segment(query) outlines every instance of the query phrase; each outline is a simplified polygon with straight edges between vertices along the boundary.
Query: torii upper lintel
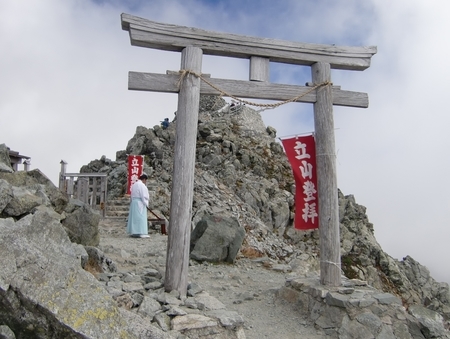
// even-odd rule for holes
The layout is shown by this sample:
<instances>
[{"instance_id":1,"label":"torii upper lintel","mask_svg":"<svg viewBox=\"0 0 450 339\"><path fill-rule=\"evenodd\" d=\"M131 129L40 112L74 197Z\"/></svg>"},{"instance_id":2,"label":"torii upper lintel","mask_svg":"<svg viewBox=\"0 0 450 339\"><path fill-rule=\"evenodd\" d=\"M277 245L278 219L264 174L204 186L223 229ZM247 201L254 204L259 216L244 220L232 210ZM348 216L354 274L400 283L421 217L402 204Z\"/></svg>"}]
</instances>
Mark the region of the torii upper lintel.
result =
<instances>
[{"instance_id":1,"label":"torii upper lintel","mask_svg":"<svg viewBox=\"0 0 450 339\"><path fill-rule=\"evenodd\" d=\"M376 46L360 47L303 43L222 33L203 30L195 28L160 23L123 13L121 17L122 29L129 32L132 45L156 49L181 52L186 46L193 46L201 48L204 55L211 55L249 59L253 56L267 57L273 62L303 65L311 65L317 62L329 63L332 69L355 70L363 70L369 67L371 58L377 51Z\"/></svg>"}]
</instances>

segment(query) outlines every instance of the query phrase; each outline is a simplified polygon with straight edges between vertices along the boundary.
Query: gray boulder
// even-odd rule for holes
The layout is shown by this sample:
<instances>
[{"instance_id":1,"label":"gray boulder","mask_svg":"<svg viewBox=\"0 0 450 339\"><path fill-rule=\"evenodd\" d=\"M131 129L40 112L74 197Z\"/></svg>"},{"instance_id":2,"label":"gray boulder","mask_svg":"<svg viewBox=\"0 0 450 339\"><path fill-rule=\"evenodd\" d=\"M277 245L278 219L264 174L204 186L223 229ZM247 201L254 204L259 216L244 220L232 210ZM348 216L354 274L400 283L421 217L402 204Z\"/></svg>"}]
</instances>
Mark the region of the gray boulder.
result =
<instances>
[{"instance_id":1,"label":"gray boulder","mask_svg":"<svg viewBox=\"0 0 450 339\"><path fill-rule=\"evenodd\" d=\"M30 171L22 171L11 173L0 173L0 212L2 216L6 218L11 217L18 219L35 212L35 210L43 206L51 208L54 214L58 214L57 218L62 221L63 225L72 241L85 246L97 246L99 242L98 224L101 216L88 205L77 200L71 200L69 205L69 200L66 194L60 191L43 173L37 169Z\"/></svg>"},{"instance_id":2,"label":"gray boulder","mask_svg":"<svg viewBox=\"0 0 450 339\"><path fill-rule=\"evenodd\" d=\"M0 179L0 215L4 209L9 203L13 197L13 192L12 187L6 180L2 179Z\"/></svg>"},{"instance_id":3,"label":"gray boulder","mask_svg":"<svg viewBox=\"0 0 450 339\"><path fill-rule=\"evenodd\" d=\"M191 249L190 258L200 261L217 262L223 261L233 263L245 237L245 230L235 218L206 215L197 224L191 235Z\"/></svg>"},{"instance_id":4,"label":"gray boulder","mask_svg":"<svg viewBox=\"0 0 450 339\"><path fill-rule=\"evenodd\" d=\"M13 168L11 167L11 163L9 155L9 151L6 145L4 144L0 144L0 172L12 173L13 172Z\"/></svg>"},{"instance_id":5,"label":"gray boulder","mask_svg":"<svg viewBox=\"0 0 450 339\"><path fill-rule=\"evenodd\" d=\"M13 187L20 187L21 189L25 189L40 198L41 203L53 209L58 213L62 213L64 210L68 202L68 198L66 194L60 191L51 181L47 176L42 173L39 169L28 171L20 171L12 173L4 173L0 172L0 179L4 179L6 181ZM28 211L31 212L32 209Z\"/></svg>"},{"instance_id":6,"label":"gray boulder","mask_svg":"<svg viewBox=\"0 0 450 339\"><path fill-rule=\"evenodd\" d=\"M88 256L88 260L84 262L82 260L82 267L86 270L88 266L92 271L100 273L111 273L117 271L117 267L115 263L110 259L99 249L95 247L91 246L85 246L84 248Z\"/></svg>"},{"instance_id":7,"label":"gray boulder","mask_svg":"<svg viewBox=\"0 0 450 339\"><path fill-rule=\"evenodd\" d=\"M61 222L67 232L71 241L86 246L98 246L100 239L98 226L101 218L99 214L88 205L76 199L71 199L66 209L67 217Z\"/></svg>"},{"instance_id":8,"label":"gray boulder","mask_svg":"<svg viewBox=\"0 0 450 339\"><path fill-rule=\"evenodd\" d=\"M7 326L20 338L115 338L120 332L122 337L136 338L124 331L126 324L121 317L115 302L100 283L89 273L82 269L76 247L70 241L59 220L54 217L54 211L43 208L16 221L11 218L0 219L0 267L0 323Z\"/></svg>"},{"instance_id":9,"label":"gray boulder","mask_svg":"<svg viewBox=\"0 0 450 339\"><path fill-rule=\"evenodd\" d=\"M43 203L42 199L34 194L30 191L22 187L18 187L12 186L12 198L2 211L7 215L14 217L18 217L22 215L30 213L34 208Z\"/></svg>"},{"instance_id":10,"label":"gray boulder","mask_svg":"<svg viewBox=\"0 0 450 339\"><path fill-rule=\"evenodd\" d=\"M408 312L419 321L420 325L420 331L424 334L425 338L438 338L443 336L448 333L444 326L444 320L442 316L438 313L419 305L413 305L409 307Z\"/></svg>"},{"instance_id":11,"label":"gray boulder","mask_svg":"<svg viewBox=\"0 0 450 339\"><path fill-rule=\"evenodd\" d=\"M148 318L143 316L140 314L135 312L129 311L123 308L119 308L120 314L127 324L127 331L126 333L131 339L133 334L138 339L171 339L184 338L179 336L177 332L173 335L165 332L157 326L152 325L148 320ZM114 336L110 338L117 338L117 336Z\"/></svg>"},{"instance_id":12,"label":"gray boulder","mask_svg":"<svg viewBox=\"0 0 450 339\"><path fill-rule=\"evenodd\" d=\"M144 296L143 301L139 307L138 312L140 314L143 316L147 316L151 319L161 310L161 306L159 302L154 299L150 297Z\"/></svg>"},{"instance_id":13,"label":"gray boulder","mask_svg":"<svg viewBox=\"0 0 450 339\"><path fill-rule=\"evenodd\" d=\"M4 325L0 325L0 339L16 339L16 337L9 327Z\"/></svg>"}]
</instances>

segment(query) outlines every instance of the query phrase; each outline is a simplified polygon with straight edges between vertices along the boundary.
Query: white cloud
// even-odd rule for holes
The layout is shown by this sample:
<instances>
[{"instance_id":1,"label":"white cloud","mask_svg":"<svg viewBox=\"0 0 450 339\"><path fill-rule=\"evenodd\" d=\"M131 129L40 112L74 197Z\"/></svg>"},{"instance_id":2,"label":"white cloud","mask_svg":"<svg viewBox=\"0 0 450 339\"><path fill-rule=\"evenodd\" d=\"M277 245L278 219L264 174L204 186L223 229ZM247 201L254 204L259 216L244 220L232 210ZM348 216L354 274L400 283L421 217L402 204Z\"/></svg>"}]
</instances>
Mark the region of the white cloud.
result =
<instances>
[{"instance_id":1,"label":"white cloud","mask_svg":"<svg viewBox=\"0 0 450 339\"><path fill-rule=\"evenodd\" d=\"M118 1L32 0L25 2L7 0L0 3L0 142L32 158L32 168L39 168L57 183L60 159L68 161L68 172L77 172L81 166L104 155L114 160L116 151L124 149L139 125L153 127L176 110L176 96L171 94L137 92L127 91L127 71L162 72L179 69L180 54L132 47L127 32L121 30L120 14L124 12L157 21L245 35L254 35L295 41L344 45L377 45L378 50L369 69L363 72L332 71L333 82L344 89L369 93L369 109L335 108L338 185L345 194L354 194L358 203L367 206L369 219L373 222L377 238L386 252L398 258L409 255L428 267L436 279L450 282L450 271L440 261L450 256L450 251L445 242L449 237L450 216L449 179L450 166L447 104L449 69L447 64L450 4L443 0L420 1L416 0L320 1L261 1L258 7L251 1ZM279 136L308 132L312 127L312 106L307 104L289 104L284 107L262 113L265 122L277 129ZM222 78L247 79L247 61L205 57L203 61L203 72ZM272 75L277 82L302 84L309 76L309 69L284 68L274 65Z\"/></svg>"}]
</instances>

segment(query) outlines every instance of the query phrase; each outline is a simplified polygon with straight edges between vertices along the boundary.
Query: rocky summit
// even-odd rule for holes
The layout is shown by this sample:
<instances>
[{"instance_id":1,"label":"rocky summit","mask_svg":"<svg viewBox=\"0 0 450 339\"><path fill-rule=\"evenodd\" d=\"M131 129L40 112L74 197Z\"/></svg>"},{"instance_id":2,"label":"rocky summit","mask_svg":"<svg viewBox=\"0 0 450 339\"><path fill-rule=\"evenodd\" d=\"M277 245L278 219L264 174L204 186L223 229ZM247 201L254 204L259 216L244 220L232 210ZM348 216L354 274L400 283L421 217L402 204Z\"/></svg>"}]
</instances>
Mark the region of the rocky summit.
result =
<instances>
[{"instance_id":1,"label":"rocky summit","mask_svg":"<svg viewBox=\"0 0 450 339\"><path fill-rule=\"evenodd\" d=\"M408 256L399 261L384 252L374 236L374 226L369 222L365 207L357 204L354 197L338 191L341 253L342 287L326 287L319 283L319 235L317 231L298 231L293 228L295 185L290 165L272 127L264 125L259 113L244 105L230 106L221 97L201 96L199 113L192 218L190 282L187 298L163 291L166 238L152 224L149 243L127 237L124 229L126 214L127 155L144 155L152 211L164 218L169 218L176 119L167 128L139 126L124 150L119 150L114 161L103 156L80 168L80 173L105 173L109 176L105 219L96 210L58 190L40 171L14 172L10 167L6 145L0 145L0 309L0 338L274 338L449 338L450 293L448 284L434 281L427 268ZM125 198L125 212L120 216L118 207ZM282 327L269 326L274 316ZM285 306L274 315L267 312ZM268 281L279 284L268 287Z\"/></svg>"}]
</instances>

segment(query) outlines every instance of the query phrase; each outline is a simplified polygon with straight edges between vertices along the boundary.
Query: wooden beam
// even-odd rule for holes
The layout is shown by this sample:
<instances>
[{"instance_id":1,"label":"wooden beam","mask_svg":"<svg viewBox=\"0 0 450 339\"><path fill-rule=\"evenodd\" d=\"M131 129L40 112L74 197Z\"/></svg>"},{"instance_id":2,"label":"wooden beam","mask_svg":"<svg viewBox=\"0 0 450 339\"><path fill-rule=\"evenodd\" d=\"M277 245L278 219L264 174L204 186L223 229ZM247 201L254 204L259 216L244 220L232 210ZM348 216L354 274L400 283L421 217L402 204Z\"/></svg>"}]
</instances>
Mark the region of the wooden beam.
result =
<instances>
[{"instance_id":1,"label":"wooden beam","mask_svg":"<svg viewBox=\"0 0 450 339\"><path fill-rule=\"evenodd\" d=\"M311 90L311 87L307 86L287 85L262 82L207 78L208 82L225 92L231 95L243 98L260 99L282 101L290 99ZM179 93L178 83L180 78L180 74L162 74L135 72L129 72L129 80L128 89L132 90L174 93ZM365 93L341 90L339 86L332 88L333 94L333 104L339 106L343 106L363 108L367 108L369 103L367 94ZM203 81L201 81L200 88L201 94L218 95L221 93ZM316 91L312 91L299 99L295 102L316 103Z\"/></svg>"},{"instance_id":2,"label":"wooden beam","mask_svg":"<svg viewBox=\"0 0 450 339\"><path fill-rule=\"evenodd\" d=\"M106 173L64 173L64 176L67 177L107 177L108 174Z\"/></svg>"},{"instance_id":3,"label":"wooden beam","mask_svg":"<svg viewBox=\"0 0 450 339\"><path fill-rule=\"evenodd\" d=\"M188 280L188 275L190 240L194 183L194 173L200 90L200 79L192 74L186 74L181 80L181 85L178 97L176 136L174 148L174 161L173 168L170 213L170 228L168 240L164 290L168 292L175 290L179 292L181 296L186 297ZM181 69L189 69L200 74L202 62L202 50L196 47L188 46L182 52Z\"/></svg>"},{"instance_id":4,"label":"wooden beam","mask_svg":"<svg viewBox=\"0 0 450 339\"><path fill-rule=\"evenodd\" d=\"M337 183L334 126L332 95L330 85L317 90L317 101L314 105L314 117L316 149L316 164L318 181L319 211L320 257L320 278L321 284L328 286L341 286L340 253L340 244L338 206L338 192ZM312 79L314 83L331 82L330 67L327 63L317 63L312 66Z\"/></svg>"},{"instance_id":5,"label":"wooden beam","mask_svg":"<svg viewBox=\"0 0 450 339\"><path fill-rule=\"evenodd\" d=\"M250 59L250 65L249 80L252 81L269 82L270 67L269 58L265 58L253 56Z\"/></svg>"},{"instance_id":6,"label":"wooden beam","mask_svg":"<svg viewBox=\"0 0 450 339\"><path fill-rule=\"evenodd\" d=\"M160 23L123 13L121 17L122 28L130 33L131 45L170 51L180 51L187 46L196 46L202 49L204 54L248 59L254 56L269 58L271 62L304 65L311 65L317 62L325 62L330 64L332 69L363 70L369 67L371 58L377 51L376 46L360 47L341 46L303 43L223 33L208 31L196 28Z\"/></svg>"}]
</instances>

